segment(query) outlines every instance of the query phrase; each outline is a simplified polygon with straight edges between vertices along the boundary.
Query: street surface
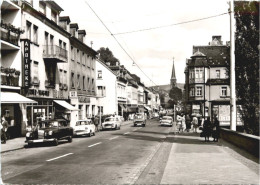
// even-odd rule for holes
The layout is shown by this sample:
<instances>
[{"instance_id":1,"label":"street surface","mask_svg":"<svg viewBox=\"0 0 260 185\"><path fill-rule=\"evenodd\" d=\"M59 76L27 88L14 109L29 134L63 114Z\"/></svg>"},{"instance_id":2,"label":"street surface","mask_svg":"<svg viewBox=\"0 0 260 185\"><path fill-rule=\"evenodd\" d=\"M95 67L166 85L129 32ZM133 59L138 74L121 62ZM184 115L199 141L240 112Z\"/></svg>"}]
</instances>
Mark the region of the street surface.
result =
<instances>
[{"instance_id":1,"label":"street surface","mask_svg":"<svg viewBox=\"0 0 260 185\"><path fill-rule=\"evenodd\" d=\"M3 183L20 184L145 184L176 184L221 183L258 184L259 181L258 170L259 165L244 157L237 154L227 147L222 146L218 143L204 143L203 138L199 138L197 134L192 133L178 134L174 134L175 127L160 127L158 120L148 120L145 127L133 127L133 124L121 126L121 130L111 130L98 132L94 137L81 137L73 138L73 142L61 141L57 147L49 145L23 149L2 154L1 162L2 176Z\"/></svg>"}]
</instances>

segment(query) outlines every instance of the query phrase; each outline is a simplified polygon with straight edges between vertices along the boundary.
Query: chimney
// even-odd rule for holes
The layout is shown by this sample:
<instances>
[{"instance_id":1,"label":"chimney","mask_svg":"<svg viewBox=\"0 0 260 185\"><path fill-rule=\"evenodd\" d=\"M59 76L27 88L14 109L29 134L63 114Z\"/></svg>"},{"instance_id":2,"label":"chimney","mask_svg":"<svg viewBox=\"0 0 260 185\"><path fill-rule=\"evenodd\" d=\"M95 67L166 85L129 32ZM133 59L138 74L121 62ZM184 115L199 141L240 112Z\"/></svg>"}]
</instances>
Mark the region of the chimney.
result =
<instances>
[{"instance_id":1,"label":"chimney","mask_svg":"<svg viewBox=\"0 0 260 185\"><path fill-rule=\"evenodd\" d=\"M84 43L84 39L86 34L86 31L84 30L78 30L78 39L83 43Z\"/></svg>"},{"instance_id":2,"label":"chimney","mask_svg":"<svg viewBox=\"0 0 260 185\"><path fill-rule=\"evenodd\" d=\"M77 33L78 29L78 24L76 23L71 23L70 26L70 31L71 35L77 38L78 37Z\"/></svg>"},{"instance_id":3,"label":"chimney","mask_svg":"<svg viewBox=\"0 0 260 185\"><path fill-rule=\"evenodd\" d=\"M70 20L69 16L60 16L59 19L59 26L63 28L64 30L69 31L69 30L68 26L71 21Z\"/></svg>"},{"instance_id":4,"label":"chimney","mask_svg":"<svg viewBox=\"0 0 260 185\"><path fill-rule=\"evenodd\" d=\"M218 40L219 44L222 45L223 45L223 42L221 40L221 36L212 36L212 41L217 40Z\"/></svg>"}]
</instances>

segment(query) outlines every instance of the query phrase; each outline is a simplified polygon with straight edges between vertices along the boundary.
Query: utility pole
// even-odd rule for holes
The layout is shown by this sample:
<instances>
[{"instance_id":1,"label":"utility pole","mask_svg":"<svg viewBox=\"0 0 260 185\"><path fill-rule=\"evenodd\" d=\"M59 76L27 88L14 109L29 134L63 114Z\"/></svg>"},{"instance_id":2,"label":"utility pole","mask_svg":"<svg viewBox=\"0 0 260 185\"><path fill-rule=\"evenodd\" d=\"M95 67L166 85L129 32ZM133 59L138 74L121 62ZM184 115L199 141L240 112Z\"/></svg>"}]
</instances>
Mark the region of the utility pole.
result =
<instances>
[{"instance_id":1,"label":"utility pole","mask_svg":"<svg viewBox=\"0 0 260 185\"><path fill-rule=\"evenodd\" d=\"M231 97L230 102L230 129L234 131L236 131L236 109L236 95L235 76L235 33L234 35L235 27L234 8L234 0L231 0L230 3L230 12L229 10L230 16L230 87L231 91L230 96Z\"/></svg>"}]
</instances>

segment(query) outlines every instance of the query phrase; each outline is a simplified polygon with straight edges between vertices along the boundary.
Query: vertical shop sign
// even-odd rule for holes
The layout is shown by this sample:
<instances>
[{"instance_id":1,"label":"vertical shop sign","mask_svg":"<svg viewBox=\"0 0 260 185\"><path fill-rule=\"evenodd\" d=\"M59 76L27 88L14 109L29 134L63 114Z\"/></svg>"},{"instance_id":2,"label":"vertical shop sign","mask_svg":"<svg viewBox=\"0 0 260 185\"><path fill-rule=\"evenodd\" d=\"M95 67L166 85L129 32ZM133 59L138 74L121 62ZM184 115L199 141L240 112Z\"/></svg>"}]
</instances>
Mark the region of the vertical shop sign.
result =
<instances>
[{"instance_id":1,"label":"vertical shop sign","mask_svg":"<svg viewBox=\"0 0 260 185\"><path fill-rule=\"evenodd\" d=\"M24 73L24 87L28 88L29 86L30 88L30 40L26 39L24 41L24 67L23 65Z\"/></svg>"}]
</instances>

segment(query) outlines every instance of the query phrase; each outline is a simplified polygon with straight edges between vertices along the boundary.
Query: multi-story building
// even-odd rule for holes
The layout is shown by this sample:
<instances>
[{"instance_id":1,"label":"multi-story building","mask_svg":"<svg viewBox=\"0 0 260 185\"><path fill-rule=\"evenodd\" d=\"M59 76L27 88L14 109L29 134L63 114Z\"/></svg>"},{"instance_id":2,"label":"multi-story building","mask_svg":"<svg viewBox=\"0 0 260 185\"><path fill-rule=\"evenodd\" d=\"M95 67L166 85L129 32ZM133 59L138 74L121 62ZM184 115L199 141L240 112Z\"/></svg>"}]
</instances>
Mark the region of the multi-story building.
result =
<instances>
[{"instance_id":1,"label":"multi-story building","mask_svg":"<svg viewBox=\"0 0 260 185\"><path fill-rule=\"evenodd\" d=\"M109 114L113 114L117 113L118 98L117 93L120 93L120 98L122 95L122 88L117 89L117 77L115 73L105 64L101 60L97 59L96 62L96 72L97 76L96 76L97 96L97 100L98 114L104 115Z\"/></svg>"},{"instance_id":2,"label":"multi-story building","mask_svg":"<svg viewBox=\"0 0 260 185\"><path fill-rule=\"evenodd\" d=\"M94 50L85 44L85 37L86 33L85 30L78 30L78 23L72 23L69 25L71 37L69 39L70 43L69 76L69 90L70 96L69 94L71 104L75 106L79 111L73 114L73 119L82 119L89 118L97 114L96 99L96 58L98 53ZM66 22L66 17L62 19Z\"/></svg>"},{"instance_id":3,"label":"multi-story building","mask_svg":"<svg viewBox=\"0 0 260 185\"><path fill-rule=\"evenodd\" d=\"M1 116L7 120L9 127L7 133L9 137L16 137L21 136L24 132L24 128L26 124L26 116L22 116L26 113L26 107L27 103L37 103L25 97L20 94L21 92L22 80L21 75L23 68L22 68L20 36L24 31L22 26L21 19L21 7L11 1L7 0L3 0L1 3L1 21L0 25L1 33Z\"/></svg>"},{"instance_id":4,"label":"multi-story building","mask_svg":"<svg viewBox=\"0 0 260 185\"><path fill-rule=\"evenodd\" d=\"M116 90L117 94L117 107L116 114L123 116L126 120L127 116L127 111L128 113L127 104L127 81L126 74L127 76L127 71L123 65L119 65L121 64L118 62L114 65L110 65L109 63L105 64L116 74L117 78Z\"/></svg>"},{"instance_id":5,"label":"multi-story building","mask_svg":"<svg viewBox=\"0 0 260 185\"><path fill-rule=\"evenodd\" d=\"M193 46L193 54L190 59L187 60L185 72L186 76L186 80L185 89L186 94L187 108L188 112L194 115L207 116L212 117L218 117L221 126L226 126L230 124L230 88L229 67L230 63L229 50L230 49L229 45L223 45L223 42L221 40L221 36L213 36L211 41L209 45L203 46Z\"/></svg>"}]
</instances>

